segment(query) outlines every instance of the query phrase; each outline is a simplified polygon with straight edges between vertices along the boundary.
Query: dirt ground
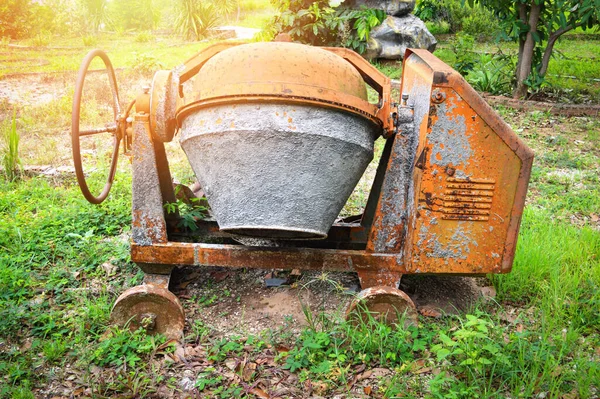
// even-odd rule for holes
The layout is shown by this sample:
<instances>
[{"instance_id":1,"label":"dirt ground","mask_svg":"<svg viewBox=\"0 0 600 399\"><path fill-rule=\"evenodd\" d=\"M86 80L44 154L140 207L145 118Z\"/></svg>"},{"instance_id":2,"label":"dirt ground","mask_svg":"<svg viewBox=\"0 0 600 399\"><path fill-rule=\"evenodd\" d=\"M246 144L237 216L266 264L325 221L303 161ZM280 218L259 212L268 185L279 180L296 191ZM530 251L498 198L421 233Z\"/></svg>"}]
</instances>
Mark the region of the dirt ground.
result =
<instances>
[{"instance_id":1,"label":"dirt ground","mask_svg":"<svg viewBox=\"0 0 600 399\"><path fill-rule=\"evenodd\" d=\"M222 335L241 335L256 334L268 329L284 329L295 334L308 324L307 315L314 317L323 312L332 320L343 318L348 307L361 288L356 273L330 272L308 272L301 274L294 271L215 268L182 268L174 272L170 288L180 299L185 309L187 322L192 323L196 320L206 321ZM482 287L487 281L482 278L447 276L404 276L400 286L410 297L423 315L435 317L467 311L483 296L493 295L491 287ZM280 286L268 287L271 283L282 283Z\"/></svg>"}]
</instances>

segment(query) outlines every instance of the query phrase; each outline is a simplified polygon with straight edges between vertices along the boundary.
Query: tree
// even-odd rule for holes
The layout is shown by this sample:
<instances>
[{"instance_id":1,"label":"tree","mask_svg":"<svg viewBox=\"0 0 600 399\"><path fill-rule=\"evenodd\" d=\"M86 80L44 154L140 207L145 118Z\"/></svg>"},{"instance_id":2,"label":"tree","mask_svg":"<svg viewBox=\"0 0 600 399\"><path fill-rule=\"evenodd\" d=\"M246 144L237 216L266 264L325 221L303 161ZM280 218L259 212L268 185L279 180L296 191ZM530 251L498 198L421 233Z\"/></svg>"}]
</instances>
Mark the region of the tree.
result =
<instances>
[{"instance_id":1,"label":"tree","mask_svg":"<svg viewBox=\"0 0 600 399\"><path fill-rule=\"evenodd\" d=\"M108 0L80 0L88 26L95 33L97 33L102 25L103 24L109 22L108 11Z\"/></svg>"},{"instance_id":2,"label":"tree","mask_svg":"<svg viewBox=\"0 0 600 399\"><path fill-rule=\"evenodd\" d=\"M490 9L497 14L508 36L519 43L518 60L515 73L516 81L516 86L513 92L513 98L521 98L526 96L529 87L539 87L543 81L546 74L555 43L562 34L577 28L590 29L599 24L600 18L600 0L468 0L470 5L476 2Z\"/></svg>"},{"instance_id":3,"label":"tree","mask_svg":"<svg viewBox=\"0 0 600 399\"><path fill-rule=\"evenodd\" d=\"M0 6L0 37L8 37L15 39L26 37L31 29L29 22L31 15L31 4L30 0L3 0Z\"/></svg>"}]
</instances>

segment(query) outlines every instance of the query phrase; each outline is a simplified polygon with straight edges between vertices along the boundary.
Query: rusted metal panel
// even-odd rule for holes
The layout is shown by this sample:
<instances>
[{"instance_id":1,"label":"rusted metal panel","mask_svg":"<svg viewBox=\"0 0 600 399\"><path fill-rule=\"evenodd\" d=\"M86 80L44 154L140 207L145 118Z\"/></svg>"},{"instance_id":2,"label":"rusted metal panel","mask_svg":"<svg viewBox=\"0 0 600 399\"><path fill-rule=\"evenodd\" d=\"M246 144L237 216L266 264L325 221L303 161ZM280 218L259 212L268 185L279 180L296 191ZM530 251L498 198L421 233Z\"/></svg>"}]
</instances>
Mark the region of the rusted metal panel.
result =
<instances>
[{"instance_id":1,"label":"rusted metal panel","mask_svg":"<svg viewBox=\"0 0 600 399\"><path fill-rule=\"evenodd\" d=\"M411 227L408 221L413 213L413 193L419 181L418 155L422 153L423 148L420 135L426 128L432 82L431 69L423 62L416 58L405 64L403 75L403 85L401 93L408 95L407 105L413 109L413 123L405 130L401 131L389 140L394 140L375 214L367 248L368 251L377 252L402 253L403 259L408 256L411 246L405 245L407 237L410 237Z\"/></svg>"},{"instance_id":2,"label":"rusted metal panel","mask_svg":"<svg viewBox=\"0 0 600 399\"><path fill-rule=\"evenodd\" d=\"M416 207L411 225L415 226L409 241L411 255L406 267L413 273L443 273L450 269L460 269L466 273L508 272L511 268L533 154L498 116L457 73L428 53L416 51L408 56L407 63L415 57L428 64L432 73L433 86L426 129L421 131L419 150L424 154L423 167L413 177L417 188L413 194Z\"/></svg>"},{"instance_id":3,"label":"rusted metal panel","mask_svg":"<svg viewBox=\"0 0 600 399\"><path fill-rule=\"evenodd\" d=\"M370 65L357 54L347 49L319 48L292 43L273 42L226 46L217 45L206 48L184 64L179 70L181 84L198 73L192 92L185 93L178 101L177 120L179 124L187 115L195 110L224 104L278 102L319 106L338 109L361 115L382 126L386 132L392 130L390 95L391 85L389 78ZM380 104L370 104L366 98L365 81L380 93ZM282 62L273 62L274 58Z\"/></svg>"},{"instance_id":4,"label":"rusted metal panel","mask_svg":"<svg viewBox=\"0 0 600 399\"><path fill-rule=\"evenodd\" d=\"M157 243L150 246L138 245L132 242L131 251L131 260L139 264L154 264L184 266L217 266L224 267L270 269L276 268L287 269L344 271L356 271L362 273L364 277L374 283L378 281L399 281L399 275L415 272L404 267L402 258L397 254L373 253L362 250L351 250L285 247L252 247L241 245L230 245L175 242L171 241L166 243ZM443 274L474 274L458 264L449 264L444 270L439 272ZM488 271L481 271L476 274L486 273ZM371 276L363 272L372 272Z\"/></svg>"},{"instance_id":5,"label":"rusted metal panel","mask_svg":"<svg viewBox=\"0 0 600 399\"><path fill-rule=\"evenodd\" d=\"M139 245L150 245L160 242L167 242L167 228L163 208L163 195L161 191L161 174L164 181L167 177L168 165L161 165L164 170L159 170L155 148L150 135L148 114L138 112L134 125L134 138L132 146L132 170L133 174L132 183L132 241Z\"/></svg>"}]
</instances>

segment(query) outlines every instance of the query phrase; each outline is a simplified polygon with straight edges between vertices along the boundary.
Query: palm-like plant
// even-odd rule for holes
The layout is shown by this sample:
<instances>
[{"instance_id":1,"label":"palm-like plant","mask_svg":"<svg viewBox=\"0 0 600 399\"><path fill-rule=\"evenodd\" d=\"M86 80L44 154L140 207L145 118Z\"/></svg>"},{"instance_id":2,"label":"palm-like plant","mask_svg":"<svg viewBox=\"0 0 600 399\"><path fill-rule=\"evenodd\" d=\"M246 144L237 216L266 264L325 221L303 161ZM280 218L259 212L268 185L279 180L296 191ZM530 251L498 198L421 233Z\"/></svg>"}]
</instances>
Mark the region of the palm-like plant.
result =
<instances>
[{"instance_id":1,"label":"palm-like plant","mask_svg":"<svg viewBox=\"0 0 600 399\"><path fill-rule=\"evenodd\" d=\"M97 32L102 24L109 22L108 9L108 0L82 0L82 4L87 21L89 27L91 28L93 32Z\"/></svg>"},{"instance_id":2,"label":"palm-like plant","mask_svg":"<svg viewBox=\"0 0 600 399\"><path fill-rule=\"evenodd\" d=\"M175 29L188 40L199 40L205 37L208 30L216 26L219 21L219 13L217 7L213 2L204 0L179 0L175 20Z\"/></svg>"}]
</instances>

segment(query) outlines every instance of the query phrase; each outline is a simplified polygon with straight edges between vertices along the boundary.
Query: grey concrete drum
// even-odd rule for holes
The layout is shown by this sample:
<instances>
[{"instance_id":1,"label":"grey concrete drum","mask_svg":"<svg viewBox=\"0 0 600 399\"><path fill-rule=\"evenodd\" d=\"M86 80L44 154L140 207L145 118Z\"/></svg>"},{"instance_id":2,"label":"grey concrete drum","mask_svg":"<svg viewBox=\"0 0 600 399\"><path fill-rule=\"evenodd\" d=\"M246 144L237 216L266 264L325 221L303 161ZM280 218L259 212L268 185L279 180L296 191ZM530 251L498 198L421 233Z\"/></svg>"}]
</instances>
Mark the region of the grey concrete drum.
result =
<instances>
[{"instance_id":1,"label":"grey concrete drum","mask_svg":"<svg viewBox=\"0 0 600 399\"><path fill-rule=\"evenodd\" d=\"M196 110L183 120L181 130L181 144L204 191L221 230L237 234L264 238L287 239L324 238L373 156L374 141L380 133L380 128L366 118L329 108L306 105L275 103L256 104L229 104Z\"/></svg>"}]
</instances>

